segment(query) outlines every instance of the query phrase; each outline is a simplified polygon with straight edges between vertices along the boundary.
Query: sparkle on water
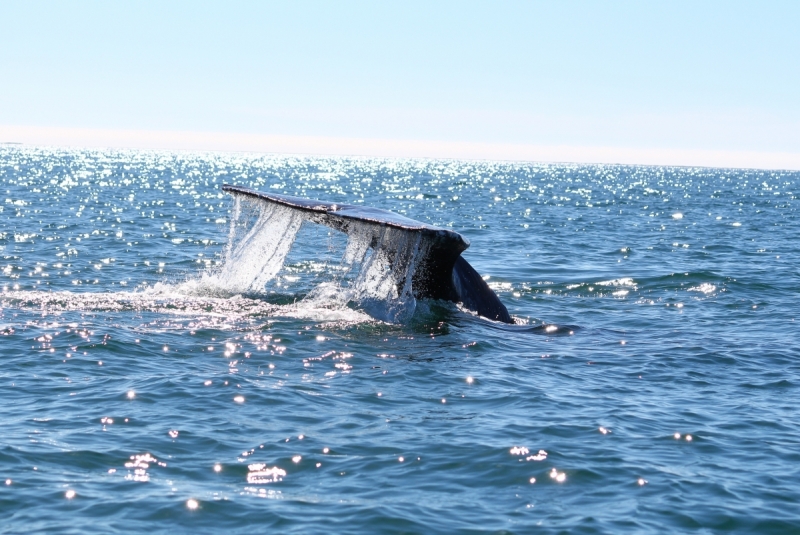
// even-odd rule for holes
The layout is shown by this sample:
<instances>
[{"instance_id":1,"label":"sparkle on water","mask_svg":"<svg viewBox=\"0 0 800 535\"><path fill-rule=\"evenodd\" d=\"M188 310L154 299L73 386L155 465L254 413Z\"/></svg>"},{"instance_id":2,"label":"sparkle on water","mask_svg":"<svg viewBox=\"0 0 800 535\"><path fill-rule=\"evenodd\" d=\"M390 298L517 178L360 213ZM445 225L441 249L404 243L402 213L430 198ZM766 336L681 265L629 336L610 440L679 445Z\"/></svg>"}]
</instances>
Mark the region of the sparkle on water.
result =
<instances>
[{"instance_id":1,"label":"sparkle on water","mask_svg":"<svg viewBox=\"0 0 800 535\"><path fill-rule=\"evenodd\" d=\"M328 158L130 151L53 150L0 146L0 355L1 467L0 514L7 532L198 530L249 533L258 530L353 533L487 531L562 533L721 532L786 533L800 529L796 464L800 340L796 324L800 288L797 208L800 172ZM385 255L403 254L412 266L421 245L388 233L373 249L357 232L348 237L289 213L221 193L223 182L285 194L381 208L463 233L473 245L463 254L505 302L517 325L490 323L449 303L414 301L406 272L391 272Z\"/></svg>"}]
</instances>

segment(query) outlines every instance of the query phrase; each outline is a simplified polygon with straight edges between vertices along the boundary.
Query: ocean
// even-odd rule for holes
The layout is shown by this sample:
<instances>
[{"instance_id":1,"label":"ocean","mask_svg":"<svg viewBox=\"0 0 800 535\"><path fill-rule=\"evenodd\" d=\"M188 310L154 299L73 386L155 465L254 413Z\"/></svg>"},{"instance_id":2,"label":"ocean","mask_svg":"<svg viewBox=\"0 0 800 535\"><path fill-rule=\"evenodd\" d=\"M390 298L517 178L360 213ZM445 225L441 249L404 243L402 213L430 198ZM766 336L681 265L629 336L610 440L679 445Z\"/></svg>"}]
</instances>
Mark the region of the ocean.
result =
<instances>
[{"instance_id":1,"label":"ocean","mask_svg":"<svg viewBox=\"0 0 800 535\"><path fill-rule=\"evenodd\" d=\"M796 322L800 306L800 172L727 169L384 159L112 150L74 150L4 146L0 156L0 533L332 533L800 533L800 331ZM343 262L352 248L344 234L306 222L266 221L264 214L221 190L222 184L387 210L460 233L472 243L463 255L504 302L516 324L490 322L452 303L407 299L399 316L376 313L376 301L395 306L395 296L373 292L369 306L349 293L362 260Z\"/></svg>"}]
</instances>

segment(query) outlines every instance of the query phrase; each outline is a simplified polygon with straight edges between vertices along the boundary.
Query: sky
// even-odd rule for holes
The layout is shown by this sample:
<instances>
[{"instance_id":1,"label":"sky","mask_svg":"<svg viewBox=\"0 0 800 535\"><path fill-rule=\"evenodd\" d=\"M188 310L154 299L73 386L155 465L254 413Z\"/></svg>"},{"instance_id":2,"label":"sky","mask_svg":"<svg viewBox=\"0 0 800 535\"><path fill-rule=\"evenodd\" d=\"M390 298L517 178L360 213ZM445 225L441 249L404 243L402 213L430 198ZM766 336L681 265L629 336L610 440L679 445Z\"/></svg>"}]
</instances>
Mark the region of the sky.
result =
<instances>
[{"instance_id":1,"label":"sky","mask_svg":"<svg viewBox=\"0 0 800 535\"><path fill-rule=\"evenodd\" d=\"M800 2L792 1L490 1L219 1L55 2L4 0L0 5L0 141L34 144L394 156L688 165L800 169Z\"/></svg>"}]
</instances>

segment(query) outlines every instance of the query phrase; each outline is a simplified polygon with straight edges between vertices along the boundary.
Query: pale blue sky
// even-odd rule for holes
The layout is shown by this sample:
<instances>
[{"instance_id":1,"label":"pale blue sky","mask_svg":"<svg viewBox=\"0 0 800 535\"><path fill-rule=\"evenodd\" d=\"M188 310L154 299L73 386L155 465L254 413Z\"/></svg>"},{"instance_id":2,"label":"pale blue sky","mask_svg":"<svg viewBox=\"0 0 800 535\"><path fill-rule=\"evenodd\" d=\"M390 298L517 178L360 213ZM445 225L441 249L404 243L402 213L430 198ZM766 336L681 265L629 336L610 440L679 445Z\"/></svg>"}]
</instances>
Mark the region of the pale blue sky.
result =
<instances>
[{"instance_id":1,"label":"pale blue sky","mask_svg":"<svg viewBox=\"0 0 800 535\"><path fill-rule=\"evenodd\" d=\"M224 132L240 134L394 139L457 142L782 152L800 154L800 2L671 1L433 2L338 1L243 2L26 2L6 0L0 4L0 125L39 127Z\"/></svg>"}]
</instances>

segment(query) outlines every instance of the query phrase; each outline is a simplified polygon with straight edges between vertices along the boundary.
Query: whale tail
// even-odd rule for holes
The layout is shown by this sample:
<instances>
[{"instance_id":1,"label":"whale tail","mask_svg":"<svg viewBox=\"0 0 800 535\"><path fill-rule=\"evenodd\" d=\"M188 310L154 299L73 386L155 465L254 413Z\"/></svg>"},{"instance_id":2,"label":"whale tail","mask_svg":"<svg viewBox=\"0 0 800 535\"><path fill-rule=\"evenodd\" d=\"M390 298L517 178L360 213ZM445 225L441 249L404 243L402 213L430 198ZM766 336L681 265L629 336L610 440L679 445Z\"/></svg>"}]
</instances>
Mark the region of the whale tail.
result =
<instances>
[{"instance_id":1,"label":"whale tail","mask_svg":"<svg viewBox=\"0 0 800 535\"><path fill-rule=\"evenodd\" d=\"M482 278L460 254L469 247L469 241L454 231L430 225L384 210L255 191L247 188L225 184L222 191L263 202L282 206L300 214L303 219L335 229L349 235L358 234L374 250L381 249L383 259L393 274L400 294L400 286L410 286L413 297L445 300L457 303L485 318L506 323L514 323L506 308ZM380 247L388 242L407 244L402 247Z\"/></svg>"}]
</instances>

